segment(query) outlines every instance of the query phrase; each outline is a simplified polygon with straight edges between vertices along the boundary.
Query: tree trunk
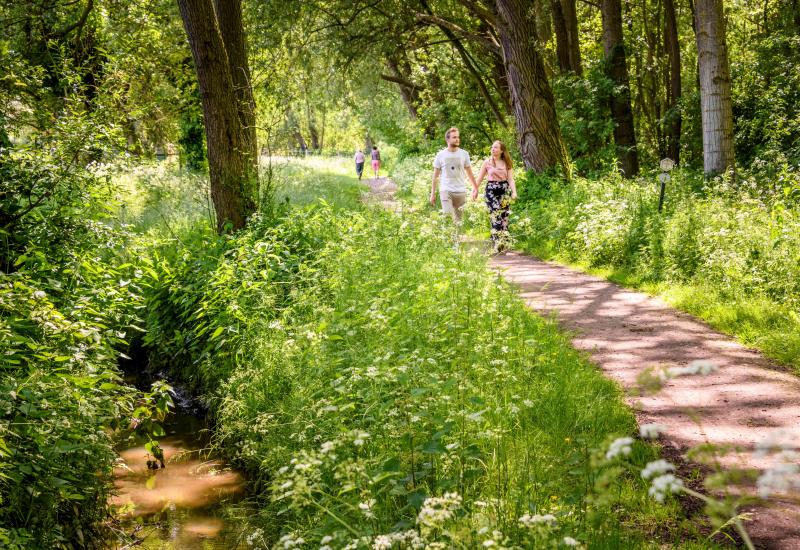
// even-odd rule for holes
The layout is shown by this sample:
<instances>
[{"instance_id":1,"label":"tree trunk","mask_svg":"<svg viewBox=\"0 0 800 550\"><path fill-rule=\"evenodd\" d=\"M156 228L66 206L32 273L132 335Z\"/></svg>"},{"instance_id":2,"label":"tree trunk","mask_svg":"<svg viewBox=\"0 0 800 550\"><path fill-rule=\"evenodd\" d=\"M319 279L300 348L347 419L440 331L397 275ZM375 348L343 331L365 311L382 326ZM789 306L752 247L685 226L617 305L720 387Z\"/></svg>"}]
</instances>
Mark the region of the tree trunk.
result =
<instances>
[{"instance_id":1,"label":"tree trunk","mask_svg":"<svg viewBox=\"0 0 800 550\"><path fill-rule=\"evenodd\" d=\"M569 73L571 69L570 64L566 24L563 13L560 0L552 0L552 4L551 8L553 19L553 24L556 40L556 52L560 71L563 75Z\"/></svg>"},{"instance_id":2,"label":"tree trunk","mask_svg":"<svg viewBox=\"0 0 800 550\"><path fill-rule=\"evenodd\" d=\"M417 106L419 101L418 87L414 86L409 80L401 71L398 61L392 57L387 57L387 64L392 76L396 77L401 96L412 120L417 120L418 116ZM404 82L411 84L410 86Z\"/></svg>"},{"instance_id":3,"label":"tree trunk","mask_svg":"<svg viewBox=\"0 0 800 550\"><path fill-rule=\"evenodd\" d=\"M639 167L635 131L631 103L628 71L623 38L622 17L620 0L602 0L601 5L606 74L614 82L614 89L610 98L610 106L613 120L615 124L614 137L617 150L617 157L621 171L626 179L638 175Z\"/></svg>"},{"instance_id":4,"label":"tree trunk","mask_svg":"<svg viewBox=\"0 0 800 550\"><path fill-rule=\"evenodd\" d=\"M518 144L526 168L539 172L560 166L567 177L571 176L571 169L566 149L563 142L554 105L554 97L545 73L545 67L535 39L535 23L525 0L496 0L495 4L498 30L510 89L516 124Z\"/></svg>"},{"instance_id":5,"label":"tree trunk","mask_svg":"<svg viewBox=\"0 0 800 550\"><path fill-rule=\"evenodd\" d=\"M559 67L562 73L574 72L577 76L582 76L582 70L578 34L578 25L575 0L551 0L553 20L556 36L556 45Z\"/></svg>"},{"instance_id":6,"label":"tree trunk","mask_svg":"<svg viewBox=\"0 0 800 550\"><path fill-rule=\"evenodd\" d=\"M311 146L312 150L319 151L320 147L319 135L316 127L309 117L308 125L309 129L309 133L311 141Z\"/></svg>"},{"instance_id":7,"label":"tree trunk","mask_svg":"<svg viewBox=\"0 0 800 550\"><path fill-rule=\"evenodd\" d=\"M214 0L214 5L220 32L227 55L236 96L238 113L247 139L246 150L253 160L253 168L257 171L258 154L255 113L256 105L252 90L248 58L248 48L242 20L241 0Z\"/></svg>"},{"instance_id":8,"label":"tree trunk","mask_svg":"<svg viewBox=\"0 0 800 550\"><path fill-rule=\"evenodd\" d=\"M236 102L231 100L236 93L228 59L211 0L178 0L178 4L191 49L197 74L204 118L211 185L211 194L217 217L217 231L223 232L229 223L234 230L244 227L248 215L255 211L256 203L253 193L252 168L253 159L246 130L240 120Z\"/></svg>"},{"instance_id":9,"label":"tree trunk","mask_svg":"<svg viewBox=\"0 0 800 550\"><path fill-rule=\"evenodd\" d=\"M576 0L561 0L562 11L566 25L568 42L568 47L571 70L578 76L582 76L582 67L580 49L576 4Z\"/></svg>"},{"instance_id":10,"label":"tree trunk","mask_svg":"<svg viewBox=\"0 0 800 550\"><path fill-rule=\"evenodd\" d=\"M734 167L734 152L731 89L725 31L725 24L722 0L697 0L696 5L697 27L696 31L698 53L703 139L704 172L708 175L718 174Z\"/></svg>"},{"instance_id":11,"label":"tree trunk","mask_svg":"<svg viewBox=\"0 0 800 550\"><path fill-rule=\"evenodd\" d=\"M665 29L664 40L669 66L669 85L667 89L667 100L666 109L665 132L667 143L667 157L679 164L682 118L679 104L681 96L681 71L680 48L677 27L674 0L664 0L665 16Z\"/></svg>"}]
</instances>

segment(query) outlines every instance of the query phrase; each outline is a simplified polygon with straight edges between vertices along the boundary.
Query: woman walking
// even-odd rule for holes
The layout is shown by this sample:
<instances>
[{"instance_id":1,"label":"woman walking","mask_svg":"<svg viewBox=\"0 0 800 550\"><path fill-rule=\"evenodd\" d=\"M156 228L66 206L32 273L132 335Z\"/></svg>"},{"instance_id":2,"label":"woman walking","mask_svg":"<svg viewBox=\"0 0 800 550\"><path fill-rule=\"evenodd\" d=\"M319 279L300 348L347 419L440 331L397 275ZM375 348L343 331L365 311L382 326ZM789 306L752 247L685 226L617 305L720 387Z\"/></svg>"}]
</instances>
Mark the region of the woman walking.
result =
<instances>
[{"instance_id":1,"label":"woman walking","mask_svg":"<svg viewBox=\"0 0 800 550\"><path fill-rule=\"evenodd\" d=\"M381 158L377 146L373 146L371 154L371 163L374 174L374 178L377 179L379 175L380 164Z\"/></svg>"},{"instance_id":2,"label":"woman walking","mask_svg":"<svg viewBox=\"0 0 800 550\"><path fill-rule=\"evenodd\" d=\"M510 203L517 198L517 193L513 175L513 167L511 158L505 145L498 140L491 145L491 156L484 161L477 178L478 186L482 183L484 177L488 177L485 193L485 200L489 212L491 228L491 237L496 253L505 253L509 245L508 224Z\"/></svg>"}]
</instances>

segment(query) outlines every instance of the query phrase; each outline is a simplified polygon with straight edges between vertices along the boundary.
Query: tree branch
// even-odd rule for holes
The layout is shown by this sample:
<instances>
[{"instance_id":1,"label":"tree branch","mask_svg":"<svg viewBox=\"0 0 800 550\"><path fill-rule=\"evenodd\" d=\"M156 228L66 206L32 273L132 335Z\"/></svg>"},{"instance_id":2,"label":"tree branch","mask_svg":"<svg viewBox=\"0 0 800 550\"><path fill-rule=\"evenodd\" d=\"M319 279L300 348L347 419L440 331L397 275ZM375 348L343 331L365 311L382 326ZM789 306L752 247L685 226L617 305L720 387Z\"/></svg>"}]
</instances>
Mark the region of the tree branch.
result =
<instances>
[{"instance_id":1,"label":"tree branch","mask_svg":"<svg viewBox=\"0 0 800 550\"><path fill-rule=\"evenodd\" d=\"M380 79L395 83L413 90L421 90L424 88L410 81L397 76L390 75L384 74L380 74Z\"/></svg>"},{"instance_id":2,"label":"tree branch","mask_svg":"<svg viewBox=\"0 0 800 550\"><path fill-rule=\"evenodd\" d=\"M481 6L477 2L470 0L459 0L459 3L466 7L474 15L482 20L491 27L496 28L496 19L491 11Z\"/></svg>"},{"instance_id":3,"label":"tree branch","mask_svg":"<svg viewBox=\"0 0 800 550\"><path fill-rule=\"evenodd\" d=\"M79 19L72 24L68 25L61 29L55 32L54 35L57 38L61 38L65 36L77 28L82 28L86 22L90 13L93 8L94 4L94 0L88 0L87 4Z\"/></svg>"},{"instance_id":4,"label":"tree branch","mask_svg":"<svg viewBox=\"0 0 800 550\"><path fill-rule=\"evenodd\" d=\"M494 54L501 54L501 50L499 44L490 39L468 31L462 28L454 23L432 14L426 14L418 13L414 15L418 21L430 23L440 27L449 29L451 31L458 33L467 38L478 43Z\"/></svg>"}]
</instances>

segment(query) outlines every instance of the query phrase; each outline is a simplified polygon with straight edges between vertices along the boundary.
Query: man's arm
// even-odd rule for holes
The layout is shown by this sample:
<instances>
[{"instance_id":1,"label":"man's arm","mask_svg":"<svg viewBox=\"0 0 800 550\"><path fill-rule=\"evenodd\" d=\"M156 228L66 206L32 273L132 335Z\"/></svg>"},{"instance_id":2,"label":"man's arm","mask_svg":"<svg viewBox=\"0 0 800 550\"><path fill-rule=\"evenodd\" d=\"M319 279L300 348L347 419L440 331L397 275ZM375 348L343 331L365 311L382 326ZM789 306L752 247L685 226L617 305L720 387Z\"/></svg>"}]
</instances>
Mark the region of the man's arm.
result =
<instances>
[{"instance_id":1,"label":"man's arm","mask_svg":"<svg viewBox=\"0 0 800 550\"><path fill-rule=\"evenodd\" d=\"M475 200L478 195L478 191L479 187L474 175L471 163L466 167L466 171L473 188L472 195L472 199Z\"/></svg>"},{"instance_id":2,"label":"man's arm","mask_svg":"<svg viewBox=\"0 0 800 550\"><path fill-rule=\"evenodd\" d=\"M433 173L431 191L430 200L431 204L435 206L436 194L437 182L441 172L441 168L435 168Z\"/></svg>"}]
</instances>

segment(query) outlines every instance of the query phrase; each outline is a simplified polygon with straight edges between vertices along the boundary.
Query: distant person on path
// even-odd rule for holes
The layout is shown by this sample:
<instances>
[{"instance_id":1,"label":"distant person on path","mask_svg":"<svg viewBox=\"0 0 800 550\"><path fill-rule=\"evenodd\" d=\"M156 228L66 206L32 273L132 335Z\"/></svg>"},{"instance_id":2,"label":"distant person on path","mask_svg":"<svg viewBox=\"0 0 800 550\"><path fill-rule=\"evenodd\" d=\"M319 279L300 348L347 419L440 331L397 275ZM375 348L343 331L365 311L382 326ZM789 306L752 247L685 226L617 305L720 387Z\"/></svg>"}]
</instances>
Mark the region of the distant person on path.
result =
<instances>
[{"instance_id":1,"label":"distant person on path","mask_svg":"<svg viewBox=\"0 0 800 550\"><path fill-rule=\"evenodd\" d=\"M378 150L377 146L373 146L371 154L371 163L374 174L375 179L377 179L379 174L380 164L380 154Z\"/></svg>"},{"instance_id":2,"label":"distant person on path","mask_svg":"<svg viewBox=\"0 0 800 550\"><path fill-rule=\"evenodd\" d=\"M365 156L359 147L354 157L355 165L357 174L359 181L362 179L363 169L364 168Z\"/></svg>"},{"instance_id":3,"label":"distant person on path","mask_svg":"<svg viewBox=\"0 0 800 550\"><path fill-rule=\"evenodd\" d=\"M433 165L434 168L430 199L431 204L435 206L437 191L437 181L441 175L441 183L439 194L443 212L450 214L456 223L460 223L462 216L462 208L466 201L466 179L469 178L473 187L472 196L473 200L477 199L478 187L472 170L469 153L459 147L460 143L460 134L458 128L453 127L447 130L444 137L448 146L436 154Z\"/></svg>"},{"instance_id":4,"label":"distant person on path","mask_svg":"<svg viewBox=\"0 0 800 550\"><path fill-rule=\"evenodd\" d=\"M517 193L513 175L513 167L511 158L504 143L498 140L491 145L491 155L483 162L477 178L478 186L482 183L484 177L488 177L485 193L485 200L489 212L491 228L491 237L496 253L504 254L509 245L508 222L511 202L517 198Z\"/></svg>"}]
</instances>

